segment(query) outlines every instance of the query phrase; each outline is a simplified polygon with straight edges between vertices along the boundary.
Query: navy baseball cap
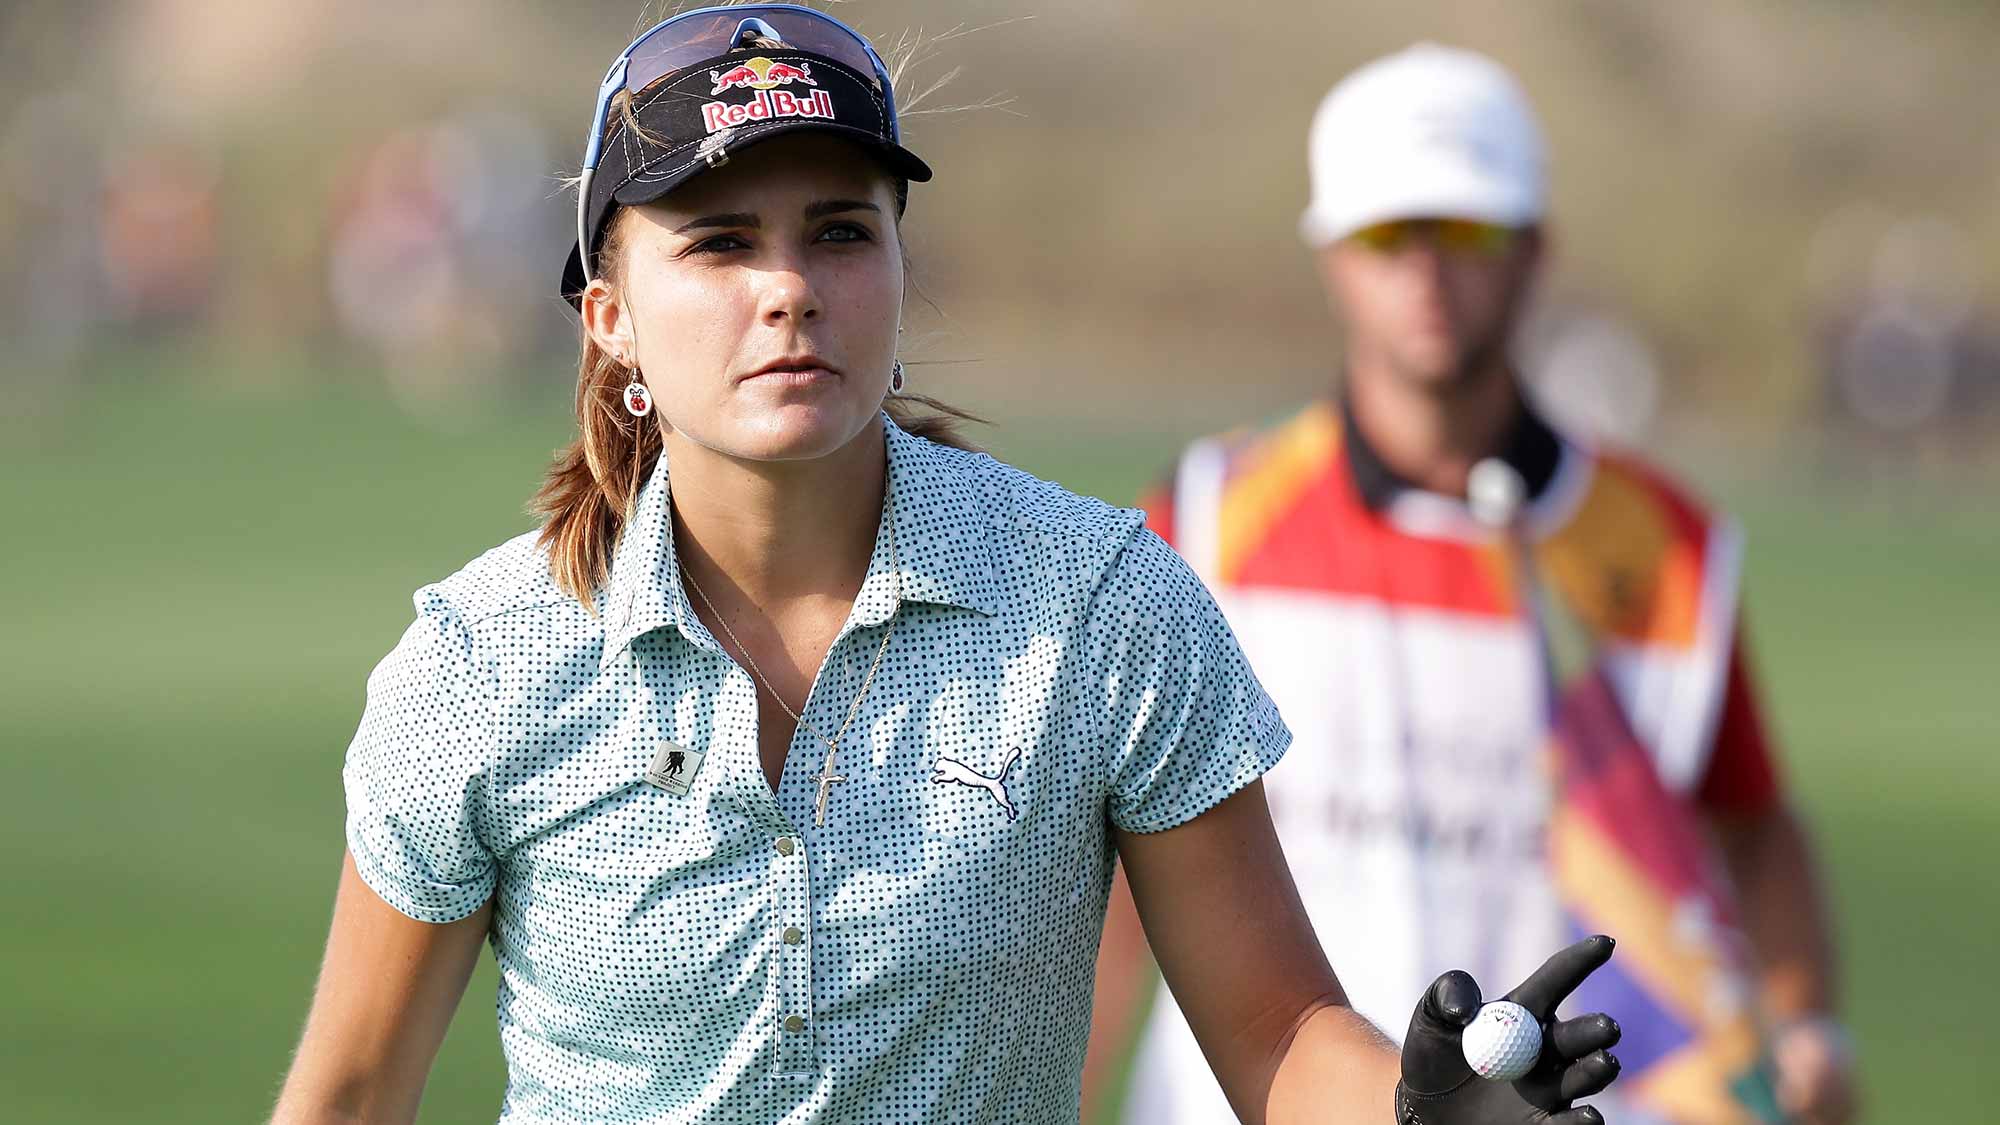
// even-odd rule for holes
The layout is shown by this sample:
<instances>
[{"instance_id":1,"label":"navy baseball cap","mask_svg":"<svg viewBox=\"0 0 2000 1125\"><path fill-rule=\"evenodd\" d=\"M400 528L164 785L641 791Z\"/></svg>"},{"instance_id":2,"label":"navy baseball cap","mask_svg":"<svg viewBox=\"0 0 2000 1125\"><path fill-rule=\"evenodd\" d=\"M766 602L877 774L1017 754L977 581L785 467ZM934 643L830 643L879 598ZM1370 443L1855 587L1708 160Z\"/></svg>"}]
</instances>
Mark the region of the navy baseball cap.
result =
<instances>
[{"instance_id":1,"label":"navy baseball cap","mask_svg":"<svg viewBox=\"0 0 2000 1125\"><path fill-rule=\"evenodd\" d=\"M653 202L704 170L724 166L735 152L778 135L807 130L831 133L854 142L899 180L924 183L933 177L929 165L901 145L892 84L879 57L860 35L823 13L786 4L702 9L665 21L635 41L613 66L601 88L579 189L578 236L562 271L561 294L575 307L595 270L586 268L585 253L596 253L614 208Z\"/></svg>"}]
</instances>

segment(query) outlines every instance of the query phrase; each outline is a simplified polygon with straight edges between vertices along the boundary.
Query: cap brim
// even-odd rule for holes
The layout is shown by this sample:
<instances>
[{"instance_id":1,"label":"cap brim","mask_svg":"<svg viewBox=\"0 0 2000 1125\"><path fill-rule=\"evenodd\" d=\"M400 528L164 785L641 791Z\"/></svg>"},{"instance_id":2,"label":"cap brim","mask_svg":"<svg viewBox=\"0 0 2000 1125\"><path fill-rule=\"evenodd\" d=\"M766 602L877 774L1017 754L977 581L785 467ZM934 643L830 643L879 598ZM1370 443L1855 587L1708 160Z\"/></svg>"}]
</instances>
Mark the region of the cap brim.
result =
<instances>
[{"instance_id":1,"label":"cap brim","mask_svg":"<svg viewBox=\"0 0 2000 1125\"><path fill-rule=\"evenodd\" d=\"M772 122L739 129L722 151L723 159L714 163L693 157L694 144L687 145L652 163L663 170L659 174L638 174L614 190L610 198L621 206L636 206L657 201L702 172L726 165L728 157L777 136L809 130L836 135L855 143L892 175L913 182L929 182L933 176L932 168L913 152L868 130L828 121L801 120ZM562 292L571 305L580 307L581 293L586 284L579 247L573 243L563 271Z\"/></svg>"},{"instance_id":2,"label":"cap brim","mask_svg":"<svg viewBox=\"0 0 2000 1125\"><path fill-rule=\"evenodd\" d=\"M1353 185L1346 186L1353 197L1339 203L1317 200L1300 216L1300 236L1311 246L1327 246L1373 224L1397 220L1432 218L1462 219L1514 227L1531 225L1543 219L1545 207L1538 193L1520 182L1461 161L1422 161L1369 169L1365 180L1376 187L1374 191L1352 191Z\"/></svg>"}]
</instances>

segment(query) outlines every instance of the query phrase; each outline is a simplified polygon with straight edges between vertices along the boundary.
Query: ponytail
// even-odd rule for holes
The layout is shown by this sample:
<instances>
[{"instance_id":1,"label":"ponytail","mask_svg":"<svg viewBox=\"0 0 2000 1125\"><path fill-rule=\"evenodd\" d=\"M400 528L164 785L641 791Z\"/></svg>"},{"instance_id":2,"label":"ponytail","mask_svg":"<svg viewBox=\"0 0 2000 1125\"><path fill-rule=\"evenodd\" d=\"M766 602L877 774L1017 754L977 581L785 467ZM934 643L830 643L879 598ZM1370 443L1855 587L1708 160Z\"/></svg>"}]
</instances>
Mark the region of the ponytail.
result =
<instances>
[{"instance_id":1,"label":"ponytail","mask_svg":"<svg viewBox=\"0 0 2000 1125\"><path fill-rule=\"evenodd\" d=\"M630 415L622 406L623 386L631 378L627 370L586 335L582 345L576 407L580 436L557 455L530 508L545 519L538 542L548 549L552 576L559 586L594 611L594 594L608 576L611 553L635 507L637 496L662 452L662 433L652 416L641 418Z\"/></svg>"}]
</instances>

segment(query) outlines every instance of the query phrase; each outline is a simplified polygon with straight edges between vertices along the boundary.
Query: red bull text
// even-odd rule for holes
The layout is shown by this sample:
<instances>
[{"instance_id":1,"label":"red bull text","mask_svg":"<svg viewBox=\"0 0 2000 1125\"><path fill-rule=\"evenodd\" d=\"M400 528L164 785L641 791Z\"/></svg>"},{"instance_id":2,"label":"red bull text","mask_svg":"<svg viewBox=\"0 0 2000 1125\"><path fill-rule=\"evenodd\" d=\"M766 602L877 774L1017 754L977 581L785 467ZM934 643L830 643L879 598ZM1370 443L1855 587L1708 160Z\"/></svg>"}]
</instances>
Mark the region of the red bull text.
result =
<instances>
[{"instance_id":1,"label":"red bull text","mask_svg":"<svg viewBox=\"0 0 2000 1125\"><path fill-rule=\"evenodd\" d=\"M788 117L834 119L830 95L824 90L816 90L804 97L785 91L759 89L751 101L739 104L711 101L703 104L702 113L706 132L713 133L724 128Z\"/></svg>"}]
</instances>

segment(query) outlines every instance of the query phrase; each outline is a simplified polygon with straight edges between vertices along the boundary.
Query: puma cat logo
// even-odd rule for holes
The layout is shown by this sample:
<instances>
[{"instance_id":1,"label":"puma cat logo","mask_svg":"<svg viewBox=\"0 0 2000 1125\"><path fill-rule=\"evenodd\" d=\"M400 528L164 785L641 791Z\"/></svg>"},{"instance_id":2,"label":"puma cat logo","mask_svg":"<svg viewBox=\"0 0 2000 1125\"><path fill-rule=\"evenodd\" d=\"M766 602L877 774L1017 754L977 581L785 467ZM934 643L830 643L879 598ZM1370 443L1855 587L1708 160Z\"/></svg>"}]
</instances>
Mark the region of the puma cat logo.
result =
<instances>
[{"instance_id":1,"label":"puma cat logo","mask_svg":"<svg viewBox=\"0 0 2000 1125\"><path fill-rule=\"evenodd\" d=\"M958 784L987 791L1005 811L1010 821L1017 818L1017 811L1009 799L1004 784L1004 778L1022 754L1017 748L1012 750L998 774L990 777L982 774L960 761L947 757L937 758L931 780L935 784Z\"/></svg>"}]
</instances>

